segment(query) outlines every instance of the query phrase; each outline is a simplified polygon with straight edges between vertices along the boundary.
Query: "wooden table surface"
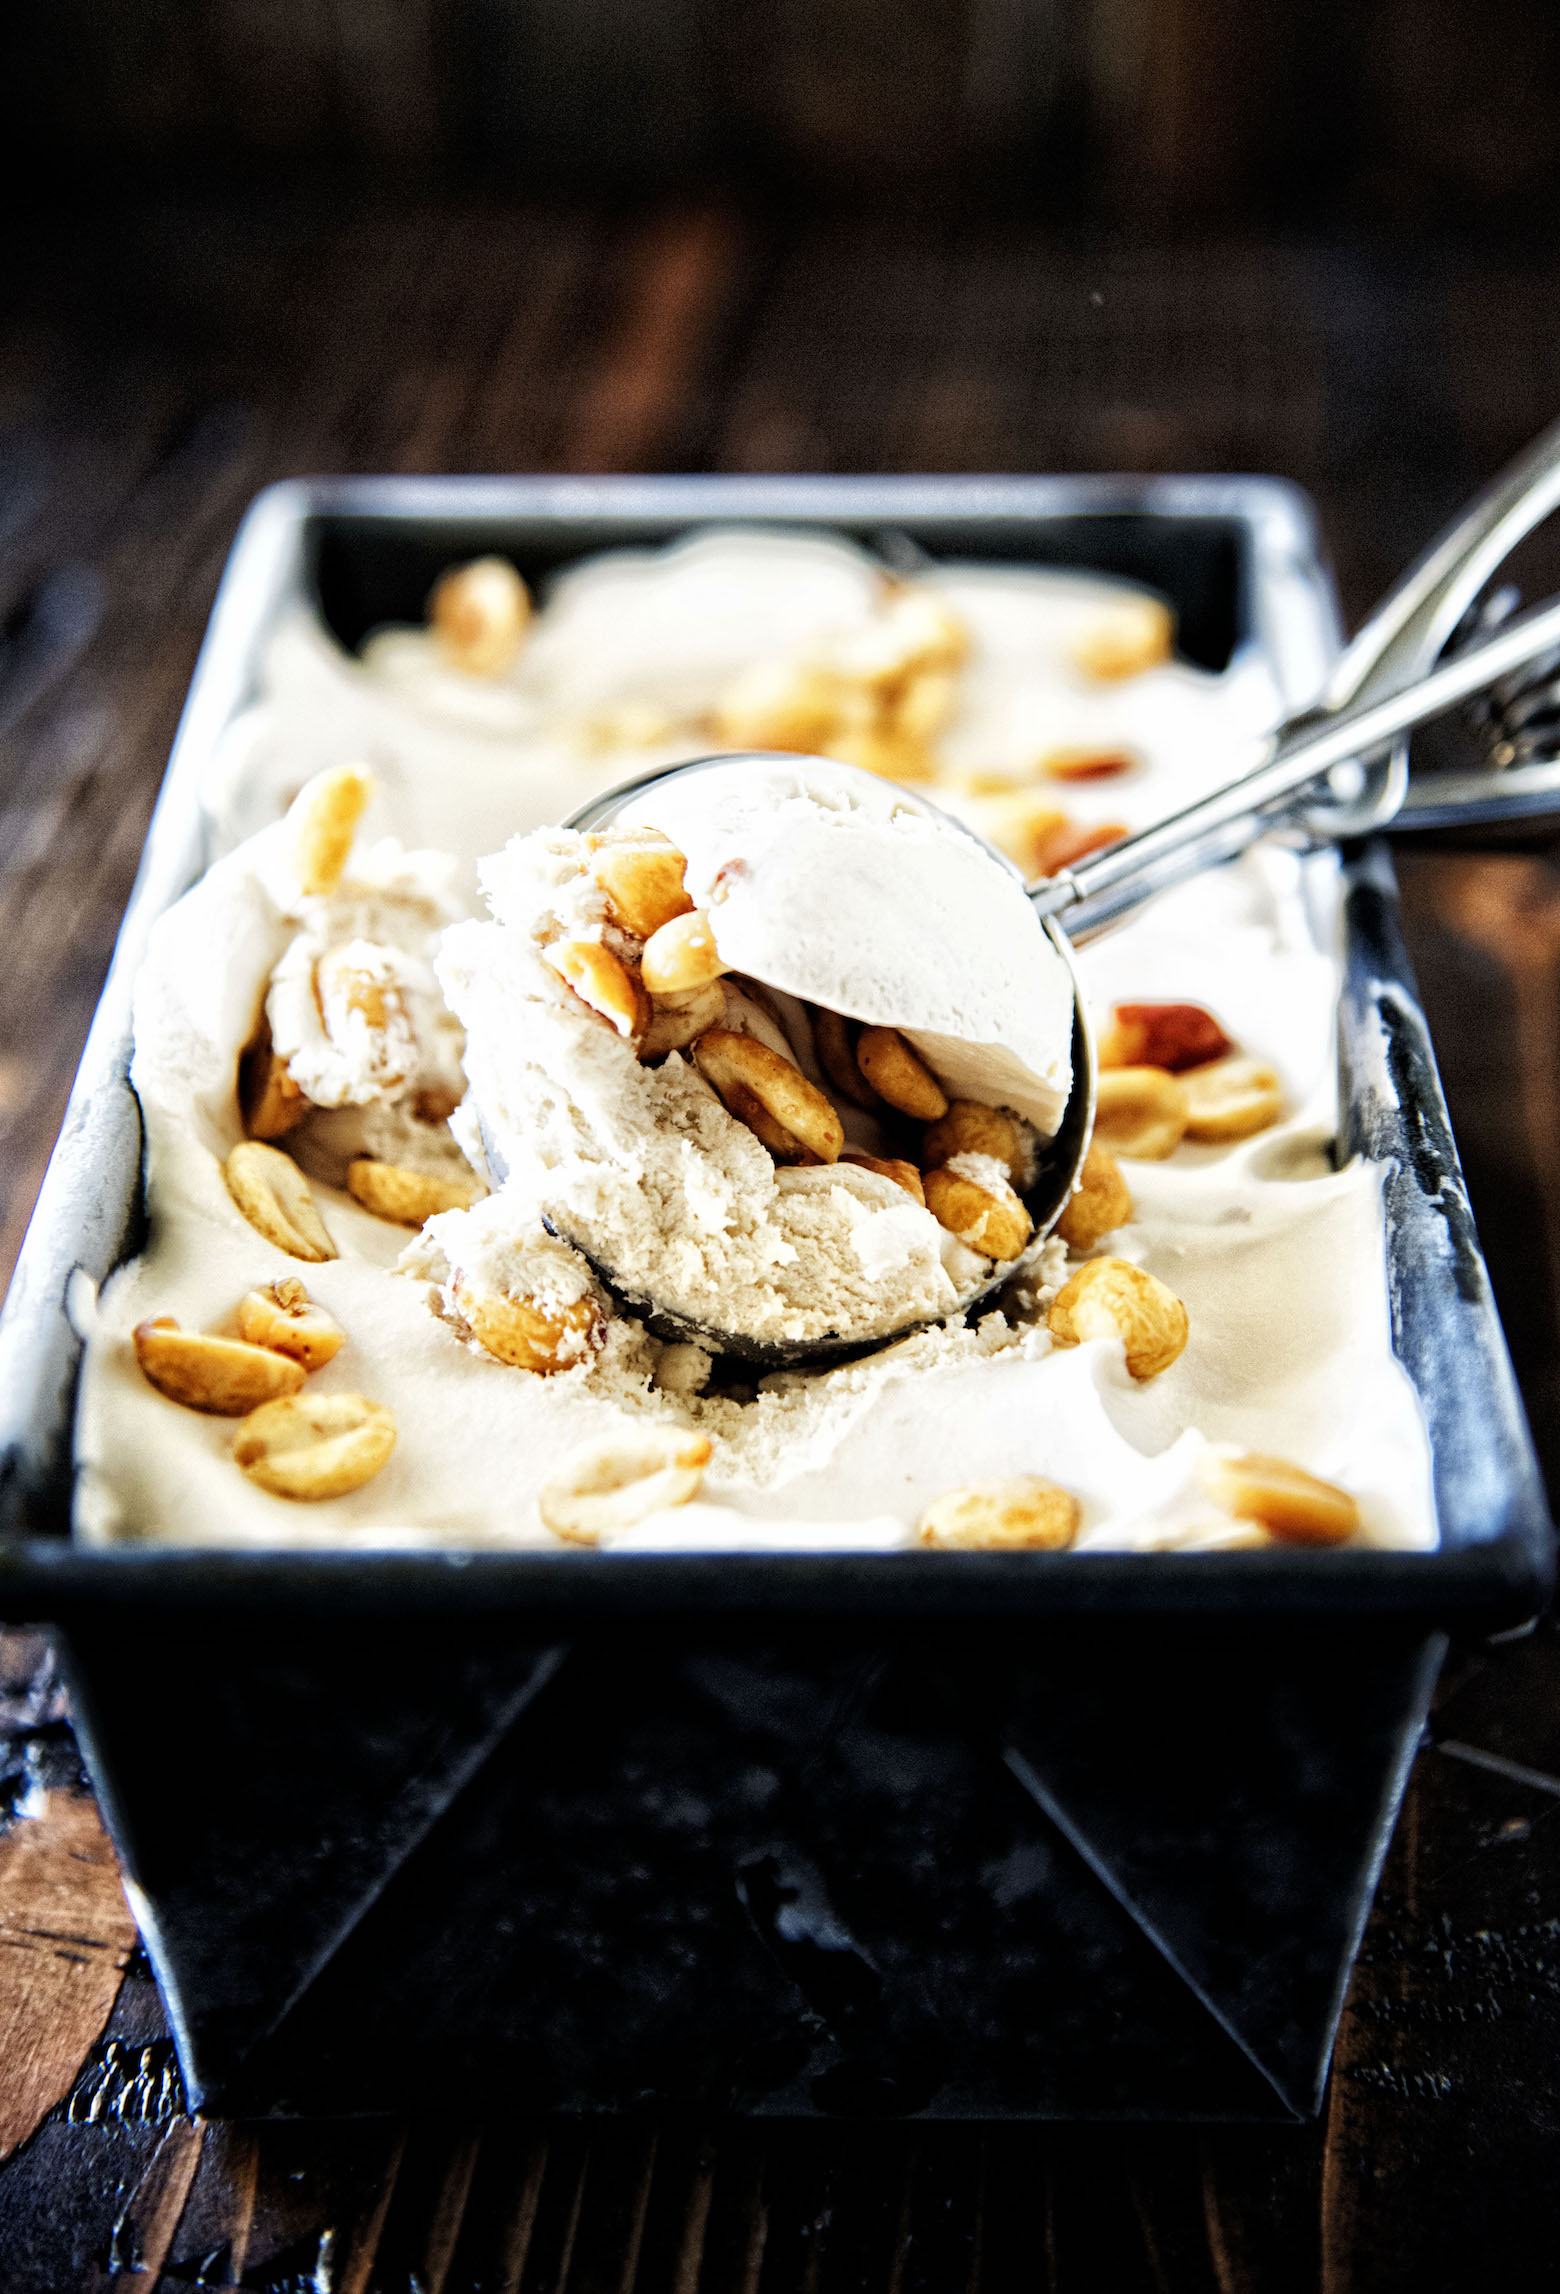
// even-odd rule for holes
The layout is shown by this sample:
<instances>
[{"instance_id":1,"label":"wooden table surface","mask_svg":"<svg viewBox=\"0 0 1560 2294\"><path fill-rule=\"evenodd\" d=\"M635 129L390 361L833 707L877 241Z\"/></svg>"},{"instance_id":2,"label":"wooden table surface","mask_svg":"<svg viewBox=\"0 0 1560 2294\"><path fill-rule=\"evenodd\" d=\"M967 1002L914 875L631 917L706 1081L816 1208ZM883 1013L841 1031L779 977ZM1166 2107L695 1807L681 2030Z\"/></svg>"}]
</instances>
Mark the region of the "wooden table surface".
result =
<instances>
[{"instance_id":1,"label":"wooden table surface","mask_svg":"<svg viewBox=\"0 0 1560 2294\"><path fill-rule=\"evenodd\" d=\"M129 205L67 217L14 251L0 338L0 1070L0 1261L10 1270L61 1115L225 552L249 496L298 471L1222 469L1280 471L1313 491L1353 617L1466 494L1560 406L1560 260L1533 249L1088 243L991 224L770 215L705 201L625 214L599 208L361 212ZM1325 2115L1314 2128L540 2127L518 2124L205 2125L185 2118L169 2039L83 1776L45 1637L9 1629L0 1649L0 2294L201 2287L395 2294L509 2288L528 2294L941 2294L1157 2289L1157 2294L1553 2287L1560 2267L1560 1644L1547 1623L1521 1640L1453 1650L1345 2010ZM1560 874L1544 856L1406 858L1405 903L1478 1214L1546 1467L1558 1470L1556 1297L1560 1290ZM124 1649L126 1694L169 1697L170 1734L198 1724Z\"/></svg>"}]
</instances>

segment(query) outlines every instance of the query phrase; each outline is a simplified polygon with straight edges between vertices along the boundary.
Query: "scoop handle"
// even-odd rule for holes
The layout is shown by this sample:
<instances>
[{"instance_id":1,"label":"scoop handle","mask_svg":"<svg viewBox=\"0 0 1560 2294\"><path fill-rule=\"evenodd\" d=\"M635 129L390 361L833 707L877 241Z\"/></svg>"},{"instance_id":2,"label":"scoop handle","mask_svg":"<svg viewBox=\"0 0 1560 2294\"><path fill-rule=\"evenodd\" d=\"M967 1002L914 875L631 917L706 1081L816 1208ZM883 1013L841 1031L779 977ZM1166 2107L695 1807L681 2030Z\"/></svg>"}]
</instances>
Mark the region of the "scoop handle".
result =
<instances>
[{"instance_id":1,"label":"scoop handle","mask_svg":"<svg viewBox=\"0 0 1560 2294\"><path fill-rule=\"evenodd\" d=\"M1451 709L1560 641L1560 598L1552 598L1501 627L1497 632L1394 691L1293 720L1269 741L1264 757L1247 773L1176 813L1029 889L1038 913L1059 920L1075 942L1105 928L1153 893L1234 855L1282 820L1320 777L1344 761L1375 757L1412 728Z\"/></svg>"}]
</instances>

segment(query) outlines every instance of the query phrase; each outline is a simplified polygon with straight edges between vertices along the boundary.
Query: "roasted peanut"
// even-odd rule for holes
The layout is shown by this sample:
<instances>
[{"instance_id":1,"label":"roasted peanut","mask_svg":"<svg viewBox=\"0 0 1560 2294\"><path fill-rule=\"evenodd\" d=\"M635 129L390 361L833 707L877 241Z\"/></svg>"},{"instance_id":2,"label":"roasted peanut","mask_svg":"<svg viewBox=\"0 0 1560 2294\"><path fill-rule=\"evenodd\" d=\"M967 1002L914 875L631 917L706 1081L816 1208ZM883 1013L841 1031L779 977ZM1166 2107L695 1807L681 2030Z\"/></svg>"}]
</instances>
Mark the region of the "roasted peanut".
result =
<instances>
[{"instance_id":1,"label":"roasted peanut","mask_svg":"<svg viewBox=\"0 0 1560 2294\"><path fill-rule=\"evenodd\" d=\"M643 1063L658 1059L675 1050L683 1050L708 1029L721 1023L726 1007L722 983L717 979L689 991L652 998L650 1022L639 1044L639 1056Z\"/></svg>"},{"instance_id":2,"label":"roasted peanut","mask_svg":"<svg viewBox=\"0 0 1560 2294\"><path fill-rule=\"evenodd\" d=\"M1038 1476L1017 1475L981 1480L946 1491L923 1514L916 1534L923 1545L956 1550L1062 1550L1075 1540L1081 1511L1077 1498L1058 1485Z\"/></svg>"},{"instance_id":3,"label":"roasted peanut","mask_svg":"<svg viewBox=\"0 0 1560 2294\"><path fill-rule=\"evenodd\" d=\"M1152 597L1118 598L1100 606L1076 631L1067 650L1074 665L1086 675L1099 681L1117 681L1130 677L1171 658L1174 622L1168 606Z\"/></svg>"},{"instance_id":4,"label":"roasted peanut","mask_svg":"<svg viewBox=\"0 0 1560 2294\"><path fill-rule=\"evenodd\" d=\"M396 1427L389 1409L364 1397L352 1395L299 1394L263 1404L247 1417L235 1437L233 1458L248 1478L272 1494L296 1502L317 1502L345 1495L366 1484L386 1466L396 1444Z\"/></svg>"},{"instance_id":5,"label":"roasted peanut","mask_svg":"<svg viewBox=\"0 0 1560 2294\"><path fill-rule=\"evenodd\" d=\"M347 1190L362 1207L384 1220L419 1229L428 1218L450 1210L470 1208L483 1191L475 1177L469 1179L432 1175L375 1159L355 1157L347 1167Z\"/></svg>"},{"instance_id":6,"label":"roasted peanut","mask_svg":"<svg viewBox=\"0 0 1560 2294\"><path fill-rule=\"evenodd\" d=\"M589 872L605 894L611 918L627 932L646 941L664 924L694 907L684 885L685 857L663 834L650 828L628 829L606 832L588 840L592 848Z\"/></svg>"},{"instance_id":7,"label":"roasted peanut","mask_svg":"<svg viewBox=\"0 0 1560 2294\"><path fill-rule=\"evenodd\" d=\"M1159 1280L1123 1258L1107 1257L1088 1261L1072 1275L1049 1307L1048 1327L1055 1342L1067 1346L1118 1335L1123 1341L1127 1371L1135 1380L1146 1381L1166 1370L1184 1350L1190 1329L1184 1303Z\"/></svg>"},{"instance_id":8,"label":"roasted peanut","mask_svg":"<svg viewBox=\"0 0 1560 2294\"><path fill-rule=\"evenodd\" d=\"M529 592L513 566L504 558L489 555L447 572L435 586L428 603L429 622L438 648L451 665L472 675L495 677L507 670L519 655L531 612Z\"/></svg>"},{"instance_id":9,"label":"roasted peanut","mask_svg":"<svg viewBox=\"0 0 1560 2294\"><path fill-rule=\"evenodd\" d=\"M912 1163L896 1158L879 1158L859 1150L846 1149L839 1159L875 1173L891 1180L908 1194L922 1207L926 1207L926 1196L921 1174Z\"/></svg>"},{"instance_id":10,"label":"roasted peanut","mask_svg":"<svg viewBox=\"0 0 1560 2294\"><path fill-rule=\"evenodd\" d=\"M924 782L936 777L936 765L925 745L892 728L864 727L832 732L823 750L826 754L878 776L906 784Z\"/></svg>"},{"instance_id":11,"label":"roasted peanut","mask_svg":"<svg viewBox=\"0 0 1560 2294\"><path fill-rule=\"evenodd\" d=\"M1095 1140L1087 1149L1078 1184L1053 1230L1072 1250L1081 1253L1089 1250L1104 1237L1131 1218L1133 1207L1131 1196L1113 1155Z\"/></svg>"},{"instance_id":12,"label":"roasted peanut","mask_svg":"<svg viewBox=\"0 0 1560 2294\"><path fill-rule=\"evenodd\" d=\"M1188 1003L1134 1003L1115 1005L1109 1027L1102 1032L1096 1048L1100 1068L1152 1066L1176 1073L1218 1060L1235 1048L1217 1021L1204 1007Z\"/></svg>"},{"instance_id":13,"label":"roasted peanut","mask_svg":"<svg viewBox=\"0 0 1560 2294\"><path fill-rule=\"evenodd\" d=\"M946 1115L949 1105L947 1096L921 1057L898 1030L888 1027L864 1027L854 1049L857 1063L869 1086L891 1107L918 1120L930 1122Z\"/></svg>"},{"instance_id":14,"label":"roasted peanut","mask_svg":"<svg viewBox=\"0 0 1560 2294\"><path fill-rule=\"evenodd\" d=\"M270 1140L287 1134L309 1111L310 1103L272 1047L267 1029L262 1038L245 1050L239 1063L238 1099L245 1130L250 1139Z\"/></svg>"},{"instance_id":15,"label":"roasted peanut","mask_svg":"<svg viewBox=\"0 0 1560 2294\"><path fill-rule=\"evenodd\" d=\"M1184 1079L1155 1066L1130 1066L1101 1071L1098 1078L1094 1135L1116 1154L1142 1160L1161 1160L1173 1152L1187 1130L1188 1104Z\"/></svg>"},{"instance_id":16,"label":"roasted peanut","mask_svg":"<svg viewBox=\"0 0 1560 2294\"><path fill-rule=\"evenodd\" d=\"M578 940L556 942L542 950L544 960L589 1009L631 1042L642 1037L649 1024L652 1005L641 983L618 957L600 941Z\"/></svg>"},{"instance_id":17,"label":"roasted peanut","mask_svg":"<svg viewBox=\"0 0 1560 2294\"><path fill-rule=\"evenodd\" d=\"M1032 1222L1022 1202L993 1170L991 1184L982 1183L958 1171L944 1167L926 1171L923 1181L926 1205L941 1224L971 1248L996 1261L1016 1260L1032 1234Z\"/></svg>"},{"instance_id":18,"label":"roasted peanut","mask_svg":"<svg viewBox=\"0 0 1560 2294\"><path fill-rule=\"evenodd\" d=\"M252 1346L263 1347L292 1358L308 1373L320 1368L344 1346L346 1334L334 1317L310 1299L300 1279L288 1276L264 1288L250 1291L240 1302L235 1314L241 1338Z\"/></svg>"},{"instance_id":19,"label":"roasted peanut","mask_svg":"<svg viewBox=\"0 0 1560 2294\"><path fill-rule=\"evenodd\" d=\"M603 1535L628 1528L656 1511L685 1504L696 1494L711 1454L709 1437L674 1429L649 1429L587 1444L574 1452L541 1484L536 1504L544 1526L565 1541L594 1546Z\"/></svg>"},{"instance_id":20,"label":"roasted peanut","mask_svg":"<svg viewBox=\"0 0 1560 2294\"><path fill-rule=\"evenodd\" d=\"M751 664L726 689L713 715L713 731L720 743L735 749L771 749L809 753L821 752L841 719L842 691L841 678L823 666L767 660Z\"/></svg>"},{"instance_id":21,"label":"roasted peanut","mask_svg":"<svg viewBox=\"0 0 1560 2294\"><path fill-rule=\"evenodd\" d=\"M300 1169L284 1151L258 1141L243 1141L230 1152L222 1169L230 1197L249 1224L268 1241L294 1258L313 1263L334 1259L338 1254Z\"/></svg>"},{"instance_id":22,"label":"roasted peanut","mask_svg":"<svg viewBox=\"0 0 1560 2294\"><path fill-rule=\"evenodd\" d=\"M810 1007L814 1045L822 1070L836 1090L858 1107L875 1108L882 1104L862 1075L856 1059L852 1024L838 1014L821 1007Z\"/></svg>"},{"instance_id":23,"label":"roasted peanut","mask_svg":"<svg viewBox=\"0 0 1560 2294\"><path fill-rule=\"evenodd\" d=\"M1086 782L1119 777L1134 770L1135 760L1128 752L1116 750L1058 749L1047 753L1040 761L1040 771L1045 778L1069 782Z\"/></svg>"},{"instance_id":24,"label":"roasted peanut","mask_svg":"<svg viewBox=\"0 0 1560 2294\"><path fill-rule=\"evenodd\" d=\"M1058 826L1033 840L1033 863L1035 875L1045 877L1053 876L1092 854L1116 843L1128 834L1126 823L1110 822L1088 827L1064 818Z\"/></svg>"},{"instance_id":25,"label":"roasted peanut","mask_svg":"<svg viewBox=\"0 0 1560 2294\"><path fill-rule=\"evenodd\" d=\"M293 871L300 889L305 895L323 895L334 891L344 871L356 828L377 786L374 774L364 765L352 763L321 772L307 782L290 807L288 819L293 831Z\"/></svg>"},{"instance_id":26,"label":"roasted peanut","mask_svg":"<svg viewBox=\"0 0 1560 2294\"><path fill-rule=\"evenodd\" d=\"M892 731L917 750L937 737L946 727L953 714L957 690L955 678L945 671L930 670L912 676L892 704Z\"/></svg>"},{"instance_id":27,"label":"roasted peanut","mask_svg":"<svg viewBox=\"0 0 1560 2294\"><path fill-rule=\"evenodd\" d=\"M601 1345L605 1320L598 1302L590 1293L564 1303L483 1290L458 1278L453 1285L456 1306L479 1343L495 1360L545 1376L577 1366Z\"/></svg>"},{"instance_id":28,"label":"roasted peanut","mask_svg":"<svg viewBox=\"0 0 1560 2294\"><path fill-rule=\"evenodd\" d=\"M1233 1056L1193 1070L1182 1078L1188 1101L1187 1136L1202 1142L1229 1142L1250 1136L1278 1122L1283 1108L1282 1084L1275 1068L1249 1057Z\"/></svg>"},{"instance_id":29,"label":"roasted peanut","mask_svg":"<svg viewBox=\"0 0 1560 2294\"><path fill-rule=\"evenodd\" d=\"M415 1030L391 952L361 939L325 951L315 967L316 998L324 1028L332 1043L384 1093L396 1089L416 1071L420 1054Z\"/></svg>"},{"instance_id":30,"label":"roasted peanut","mask_svg":"<svg viewBox=\"0 0 1560 2294\"><path fill-rule=\"evenodd\" d=\"M304 1385L304 1370L297 1361L253 1343L182 1330L171 1317L159 1317L136 1325L132 1338L138 1364L149 1382L168 1399L204 1413L240 1417L274 1397L293 1394Z\"/></svg>"},{"instance_id":31,"label":"roasted peanut","mask_svg":"<svg viewBox=\"0 0 1560 2294\"><path fill-rule=\"evenodd\" d=\"M799 1150L825 1164L836 1161L844 1142L843 1126L830 1101L793 1065L757 1039L730 1029L718 1028L707 1031L693 1046L694 1061L729 1109L743 1120L751 1120L743 1111L743 1101L755 1103ZM764 1141L774 1152L783 1153L767 1136Z\"/></svg>"},{"instance_id":32,"label":"roasted peanut","mask_svg":"<svg viewBox=\"0 0 1560 2294\"><path fill-rule=\"evenodd\" d=\"M1259 1523L1279 1542L1307 1546L1329 1546L1345 1542L1359 1527L1359 1506L1353 1495L1285 1459L1256 1453L1229 1455L1210 1450L1200 1462L1199 1477L1208 1495L1238 1518Z\"/></svg>"},{"instance_id":33,"label":"roasted peanut","mask_svg":"<svg viewBox=\"0 0 1560 2294\"><path fill-rule=\"evenodd\" d=\"M643 983L652 996L688 992L724 975L730 968L719 955L707 913L694 909L663 924L645 944L641 962Z\"/></svg>"},{"instance_id":34,"label":"roasted peanut","mask_svg":"<svg viewBox=\"0 0 1560 2294\"><path fill-rule=\"evenodd\" d=\"M1027 1160L1022 1134L1015 1119L999 1109L968 1100L950 1101L944 1115L928 1127L922 1142L922 1163L930 1169L950 1163L956 1155L973 1153L987 1155L1003 1166L1012 1182L1024 1178Z\"/></svg>"}]
</instances>

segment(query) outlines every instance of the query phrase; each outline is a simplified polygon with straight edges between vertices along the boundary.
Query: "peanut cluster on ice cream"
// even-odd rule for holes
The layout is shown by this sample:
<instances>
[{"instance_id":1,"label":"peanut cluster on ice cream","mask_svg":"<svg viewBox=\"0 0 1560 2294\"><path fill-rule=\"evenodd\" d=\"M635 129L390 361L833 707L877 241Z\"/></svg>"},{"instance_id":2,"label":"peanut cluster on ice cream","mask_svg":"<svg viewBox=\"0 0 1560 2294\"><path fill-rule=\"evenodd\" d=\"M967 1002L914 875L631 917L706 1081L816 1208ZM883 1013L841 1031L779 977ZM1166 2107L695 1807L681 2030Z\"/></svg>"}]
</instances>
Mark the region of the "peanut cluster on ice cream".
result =
<instances>
[{"instance_id":1,"label":"peanut cluster on ice cream","mask_svg":"<svg viewBox=\"0 0 1560 2294\"><path fill-rule=\"evenodd\" d=\"M1035 1240L1019 1192L1034 1141L1056 1131L1071 1083L1072 980L1015 878L961 830L869 775L781 760L744 759L675 776L630 799L620 820L600 832L534 831L481 865L493 921L460 925L445 937L436 969L465 1031L471 1112L499 1198L472 1221L484 1240L507 1214L517 1235L544 1225L580 1248L626 1299L719 1346L722 1333L765 1347L861 1342L949 1316L1023 1263ZM462 1220L438 1223L449 1305L470 1285Z\"/></svg>"}]
</instances>

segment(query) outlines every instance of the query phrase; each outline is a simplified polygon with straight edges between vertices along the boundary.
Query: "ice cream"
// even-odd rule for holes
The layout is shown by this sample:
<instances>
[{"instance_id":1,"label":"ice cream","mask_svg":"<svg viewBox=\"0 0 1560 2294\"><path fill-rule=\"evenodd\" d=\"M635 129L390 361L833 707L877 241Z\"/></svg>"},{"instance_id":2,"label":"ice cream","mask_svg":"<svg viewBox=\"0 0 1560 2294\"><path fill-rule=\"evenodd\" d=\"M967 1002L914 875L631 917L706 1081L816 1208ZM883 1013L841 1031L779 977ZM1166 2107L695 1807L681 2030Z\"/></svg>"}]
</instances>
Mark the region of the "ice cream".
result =
<instances>
[{"instance_id":1,"label":"ice cream","mask_svg":"<svg viewBox=\"0 0 1560 2294\"><path fill-rule=\"evenodd\" d=\"M1435 1537L1427 1442L1412 1391L1391 1350L1378 1173L1330 1166L1337 875L1333 860L1269 848L1165 897L1079 959L1099 1029L1121 1002L1177 999L1207 1007L1242 1054L1277 1072L1282 1119L1234 1145L1182 1143L1160 1161L1124 1160L1131 1213L1081 1252L1053 1239L973 1328L955 1315L859 1362L770 1376L721 1364L694 1340L662 1340L612 1303L568 1240L516 1229L502 1195L430 1219L412 1239L313 1167L314 1195L338 1256L302 1267L245 1221L222 1174L242 1130L234 1068L307 914L286 884L287 833L274 827L232 850L158 927L138 991L135 1080L146 1112L148 1247L107 1285L93 1317L78 1418L80 1536L244 1545L557 1545L538 1493L594 1457L589 1490L610 1549L897 1548L950 1487L992 1477L1046 1476L1076 1500L1075 1548L1217 1546L1263 1536L1210 1495L1209 1456L1232 1447L1280 1454L1354 1493L1363 1543L1427 1546ZM297 621L273 657L271 692L233 736L213 805L230 833L271 812L313 765L365 754L382 787L358 835L448 843L466 879L540 807L572 810L593 782L708 745L704 713L766 651L799 676L877 631L881 583L857 551L746 535L578 570L541 613L511 678L463 690L414 637L384 640L359 669ZM1276 703L1264 664L1249 656L1219 678L1164 660L1122 680L1079 671L1059 611L1110 593L1016 568L937 574L970 632L950 716L930 742L937 801L1046 808L1056 787L1086 828L1091 806L1129 822L1155 816L1234 768ZM232 1422L169 1403L138 1370L130 1332L149 1316L216 1333L253 1288L299 1274L348 1339L308 1383L322 1398L366 1394L395 1418L395 1452L370 1481L319 1506L290 1505L234 1468ZM805 956L794 1003L845 990L858 949L775 929L766 899L712 896L736 829L714 809L661 810L643 816L686 848L690 882L742 977ZM1059 1344L1049 1314L1063 1286L1106 1252L1184 1301L1190 1337L1163 1374L1134 1379L1118 1335ZM1041 1085L1055 1036L937 1006L942 981L901 963L867 985L930 999L892 1007L916 1038L1001 1043ZM803 1200L822 1185L904 1236L927 1217L881 1173L779 1164L756 1142L754 1183ZM519 1159L536 1152L504 1091L478 989L465 1064ZM634 1442L654 1440L656 1505L629 1520L600 1499ZM474 933L520 943L498 869L496 922L457 925L436 960L454 1006ZM661 709L659 741L592 749L558 729L590 717L643 730ZM1059 782L1043 761L1091 745L1129 761L1098 781ZM514 948L523 991L566 1011L563 975L538 983L536 949ZM708 626L684 627L695 574L712 601ZM491 1302L525 1299L533 1321L482 1322ZM760 1040L775 1018L759 1001L731 1032ZM744 568L728 612L715 570ZM626 1072L619 1058L598 1084L605 1108Z\"/></svg>"}]
</instances>

